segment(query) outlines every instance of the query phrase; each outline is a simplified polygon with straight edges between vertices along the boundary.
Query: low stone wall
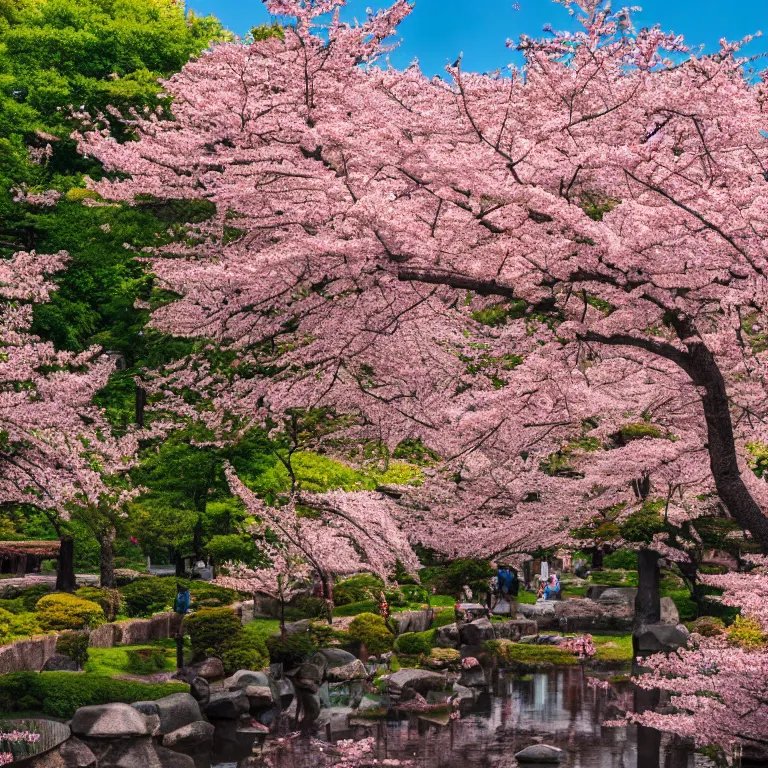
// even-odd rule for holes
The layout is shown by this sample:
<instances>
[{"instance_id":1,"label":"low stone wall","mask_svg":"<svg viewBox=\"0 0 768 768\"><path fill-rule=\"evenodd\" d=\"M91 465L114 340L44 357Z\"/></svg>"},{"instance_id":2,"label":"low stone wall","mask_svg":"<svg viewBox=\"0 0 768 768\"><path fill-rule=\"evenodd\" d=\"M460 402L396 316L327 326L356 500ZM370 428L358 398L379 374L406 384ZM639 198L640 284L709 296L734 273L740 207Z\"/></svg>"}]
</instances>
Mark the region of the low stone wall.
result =
<instances>
[{"instance_id":1,"label":"low stone wall","mask_svg":"<svg viewBox=\"0 0 768 768\"><path fill-rule=\"evenodd\" d=\"M122 645L133 645L177 637L184 617L171 611L154 615L151 619L135 619L102 625L90 633L89 646L96 648L110 648ZM0 674L24 671L40 671L48 660L55 652L58 635L53 634L26 640L22 640L0 647Z\"/></svg>"}]
</instances>

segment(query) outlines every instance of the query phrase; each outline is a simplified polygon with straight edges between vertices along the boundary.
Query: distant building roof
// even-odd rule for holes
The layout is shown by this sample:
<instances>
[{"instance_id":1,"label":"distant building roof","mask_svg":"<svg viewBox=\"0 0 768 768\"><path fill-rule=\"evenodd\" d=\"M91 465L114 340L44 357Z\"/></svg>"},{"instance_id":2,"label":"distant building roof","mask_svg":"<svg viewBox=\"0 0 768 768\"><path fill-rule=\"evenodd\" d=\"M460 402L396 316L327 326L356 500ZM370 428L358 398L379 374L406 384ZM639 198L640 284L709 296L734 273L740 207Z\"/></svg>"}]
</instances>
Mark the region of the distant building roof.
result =
<instances>
[{"instance_id":1,"label":"distant building roof","mask_svg":"<svg viewBox=\"0 0 768 768\"><path fill-rule=\"evenodd\" d=\"M56 540L54 541L0 541L0 556L19 556L28 555L46 557L58 557L60 552L60 542Z\"/></svg>"}]
</instances>

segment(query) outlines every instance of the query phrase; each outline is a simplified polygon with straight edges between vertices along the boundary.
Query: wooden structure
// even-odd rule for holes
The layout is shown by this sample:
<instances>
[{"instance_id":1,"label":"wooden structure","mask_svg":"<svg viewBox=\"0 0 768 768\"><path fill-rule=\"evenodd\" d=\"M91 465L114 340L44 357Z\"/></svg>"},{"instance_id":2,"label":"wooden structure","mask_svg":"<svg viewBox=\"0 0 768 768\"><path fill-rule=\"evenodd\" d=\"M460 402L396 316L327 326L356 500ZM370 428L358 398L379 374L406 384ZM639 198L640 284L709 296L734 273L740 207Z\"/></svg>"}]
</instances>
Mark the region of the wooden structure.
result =
<instances>
[{"instance_id":1,"label":"wooden structure","mask_svg":"<svg viewBox=\"0 0 768 768\"><path fill-rule=\"evenodd\" d=\"M44 559L58 559L60 552L60 541L0 541L0 573L13 574L20 576L33 572L39 572L41 563Z\"/></svg>"}]
</instances>

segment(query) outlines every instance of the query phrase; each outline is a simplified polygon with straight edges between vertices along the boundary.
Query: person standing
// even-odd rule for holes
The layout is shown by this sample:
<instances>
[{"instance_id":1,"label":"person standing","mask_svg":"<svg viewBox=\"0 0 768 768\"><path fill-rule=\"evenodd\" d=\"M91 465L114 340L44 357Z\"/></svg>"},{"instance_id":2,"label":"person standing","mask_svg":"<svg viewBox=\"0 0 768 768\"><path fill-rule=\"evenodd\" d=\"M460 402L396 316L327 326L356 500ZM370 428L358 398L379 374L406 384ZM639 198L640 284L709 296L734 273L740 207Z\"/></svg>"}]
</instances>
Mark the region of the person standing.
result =
<instances>
[{"instance_id":1,"label":"person standing","mask_svg":"<svg viewBox=\"0 0 768 768\"><path fill-rule=\"evenodd\" d=\"M176 638L176 657L177 669L181 669L184 665L183 660L183 646L184 642L183 625L183 617L188 613L191 602L191 593L182 583L177 583L177 593L174 602L173 610L176 614L180 614L182 618L179 622L179 626Z\"/></svg>"}]
</instances>

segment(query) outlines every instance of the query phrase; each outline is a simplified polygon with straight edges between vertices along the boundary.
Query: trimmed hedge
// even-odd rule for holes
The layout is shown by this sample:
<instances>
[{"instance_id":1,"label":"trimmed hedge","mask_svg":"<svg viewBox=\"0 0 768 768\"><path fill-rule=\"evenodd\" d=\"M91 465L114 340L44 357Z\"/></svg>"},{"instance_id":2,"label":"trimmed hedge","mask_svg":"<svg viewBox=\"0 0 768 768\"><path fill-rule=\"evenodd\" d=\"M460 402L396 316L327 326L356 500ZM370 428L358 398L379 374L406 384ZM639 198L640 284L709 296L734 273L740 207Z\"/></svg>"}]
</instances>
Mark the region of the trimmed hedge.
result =
<instances>
[{"instance_id":1,"label":"trimmed hedge","mask_svg":"<svg viewBox=\"0 0 768 768\"><path fill-rule=\"evenodd\" d=\"M40 626L44 631L75 630L98 627L105 622L105 615L100 605L89 600L85 600L67 593L53 593L39 599L35 608Z\"/></svg>"},{"instance_id":2,"label":"trimmed hedge","mask_svg":"<svg viewBox=\"0 0 768 768\"><path fill-rule=\"evenodd\" d=\"M436 633L434 629L423 632L415 633L411 632L405 633L397 638L394 644L394 648L397 652L410 655L428 655L432 649Z\"/></svg>"},{"instance_id":3,"label":"trimmed hedge","mask_svg":"<svg viewBox=\"0 0 768 768\"><path fill-rule=\"evenodd\" d=\"M147 618L172 606L177 592L176 581L152 576L147 576L138 579L120 588L120 594L126 614L132 618Z\"/></svg>"},{"instance_id":4,"label":"trimmed hedge","mask_svg":"<svg viewBox=\"0 0 768 768\"><path fill-rule=\"evenodd\" d=\"M86 632L78 632L68 631L58 636L56 646L56 653L70 657L77 662L78 666L82 669L88 661L89 653L89 634Z\"/></svg>"},{"instance_id":5,"label":"trimmed hedge","mask_svg":"<svg viewBox=\"0 0 768 768\"><path fill-rule=\"evenodd\" d=\"M155 700L174 693L188 692L189 687L182 683L147 684L95 675L74 674L65 672L22 672L0 676L0 712L4 715L29 711L40 712L49 716L69 719L79 707L117 702L130 703L137 701Z\"/></svg>"},{"instance_id":6,"label":"trimmed hedge","mask_svg":"<svg viewBox=\"0 0 768 768\"><path fill-rule=\"evenodd\" d=\"M385 585L382 579L371 574L363 573L339 582L334 588L334 602L336 606L343 606L368 600L377 596L380 591L384 590Z\"/></svg>"},{"instance_id":7,"label":"trimmed hedge","mask_svg":"<svg viewBox=\"0 0 768 768\"><path fill-rule=\"evenodd\" d=\"M242 632L242 625L240 620L230 608L203 608L188 617L186 624L190 637L192 649L196 657L211 655L221 658L223 653Z\"/></svg>"},{"instance_id":8,"label":"trimmed hedge","mask_svg":"<svg viewBox=\"0 0 768 768\"><path fill-rule=\"evenodd\" d=\"M349 624L349 636L364 643L369 653L376 655L392 650L394 637L386 625L384 620L381 616L370 613L361 613Z\"/></svg>"}]
</instances>

